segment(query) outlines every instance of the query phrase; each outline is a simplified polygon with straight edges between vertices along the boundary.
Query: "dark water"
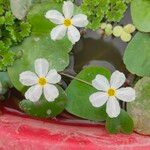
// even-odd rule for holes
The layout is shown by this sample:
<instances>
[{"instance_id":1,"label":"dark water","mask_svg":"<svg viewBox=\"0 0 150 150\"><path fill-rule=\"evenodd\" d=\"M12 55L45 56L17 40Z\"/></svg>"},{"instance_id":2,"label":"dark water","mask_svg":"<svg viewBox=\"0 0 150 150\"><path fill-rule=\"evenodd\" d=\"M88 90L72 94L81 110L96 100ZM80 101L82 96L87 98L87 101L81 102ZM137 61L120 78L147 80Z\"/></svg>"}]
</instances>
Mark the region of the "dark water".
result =
<instances>
[{"instance_id":1,"label":"dark water","mask_svg":"<svg viewBox=\"0 0 150 150\"><path fill-rule=\"evenodd\" d=\"M102 36L98 31L96 32L89 30L82 37L79 42L75 44L71 53L70 54L70 64L68 68L64 71L72 75L76 75L78 73L84 68L90 66L97 66L104 67L108 69L112 72L115 70L118 70L123 72L127 75L128 75L128 71L126 69L122 59L127 43L126 43L122 41L118 38ZM125 25L129 23L132 23L130 13L130 9L129 7L124 17L119 24L121 25ZM65 79L67 78L64 78L67 82L68 84L68 80Z\"/></svg>"},{"instance_id":2,"label":"dark water","mask_svg":"<svg viewBox=\"0 0 150 150\"><path fill-rule=\"evenodd\" d=\"M67 74L75 75L80 72L83 68L90 66L97 66L104 67L108 69L112 72L115 70L118 70L124 72L127 76L128 74L122 59L123 55L123 54L127 45L127 43L122 42L119 38L107 37L102 36L98 33L100 32L95 32L88 30L86 34L81 38L79 42L75 44L71 53L70 54L70 63L68 67L64 72L69 73ZM11 95L9 99L4 102L1 103L1 105L11 108L15 109L20 110L18 106L19 101L23 99L23 98L17 91L13 89L11 92ZM128 10L125 16L120 23L120 24L124 24L131 23L131 19L129 9ZM69 84L71 80L65 77L64 76L62 84L65 87Z\"/></svg>"}]
</instances>

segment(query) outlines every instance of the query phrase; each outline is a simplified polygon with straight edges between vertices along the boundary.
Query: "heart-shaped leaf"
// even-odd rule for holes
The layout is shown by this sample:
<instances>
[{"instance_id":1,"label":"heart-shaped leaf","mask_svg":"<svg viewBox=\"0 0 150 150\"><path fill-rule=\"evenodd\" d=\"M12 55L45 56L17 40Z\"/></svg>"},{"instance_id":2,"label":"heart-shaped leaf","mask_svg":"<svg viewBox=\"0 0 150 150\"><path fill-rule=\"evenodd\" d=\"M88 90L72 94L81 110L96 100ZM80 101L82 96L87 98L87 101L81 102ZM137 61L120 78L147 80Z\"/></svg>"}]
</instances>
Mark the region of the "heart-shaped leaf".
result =
<instances>
[{"instance_id":1,"label":"heart-shaped leaf","mask_svg":"<svg viewBox=\"0 0 150 150\"><path fill-rule=\"evenodd\" d=\"M108 132L113 134L121 132L127 134L131 134L133 132L133 128L134 126L132 118L130 117L126 111L122 109L120 114L119 116L115 118L111 118L107 117L106 122L106 126L105 124L107 131L108 129Z\"/></svg>"},{"instance_id":2,"label":"heart-shaped leaf","mask_svg":"<svg viewBox=\"0 0 150 150\"><path fill-rule=\"evenodd\" d=\"M131 13L133 22L137 29L143 32L150 32L150 1L148 0L133 0L131 4Z\"/></svg>"},{"instance_id":3,"label":"heart-shaped leaf","mask_svg":"<svg viewBox=\"0 0 150 150\"><path fill-rule=\"evenodd\" d=\"M150 76L150 44L150 35L143 33L139 33L141 32L137 33L130 43L129 43L127 48L126 49L124 56L124 62L127 68L131 73L136 74L139 76Z\"/></svg>"},{"instance_id":4,"label":"heart-shaped leaf","mask_svg":"<svg viewBox=\"0 0 150 150\"><path fill-rule=\"evenodd\" d=\"M9 67L8 70L9 75L12 82L16 89L17 89L20 91L22 91L24 87L19 81L19 74L25 71L33 71L34 73L34 61L38 58L46 58L49 62L51 70L53 68L54 68L58 71L62 71L63 70L68 66L69 62L69 57L68 52L71 50L72 46L70 42L65 40L55 41L57 42L52 41L49 37L45 36L32 36L25 39L26 40L22 43L23 44L12 48L12 51L16 51L16 52L21 50L23 53L23 54L22 58L15 61L13 66Z\"/></svg>"},{"instance_id":5,"label":"heart-shaped leaf","mask_svg":"<svg viewBox=\"0 0 150 150\"><path fill-rule=\"evenodd\" d=\"M98 108L93 107L89 100L90 95L97 91L96 89L89 85L74 79L70 84L66 90L67 95L68 99L68 104L67 102L66 110L70 113L80 117L83 118L96 121L104 121L106 117L105 106ZM89 83L92 83L92 81L95 77L97 74L101 74L107 76L105 77L110 78L110 72L107 70L103 68L97 67L88 67L80 72L77 76L78 79L81 79Z\"/></svg>"},{"instance_id":6,"label":"heart-shaped leaf","mask_svg":"<svg viewBox=\"0 0 150 150\"><path fill-rule=\"evenodd\" d=\"M57 85L57 87L59 90L59 97L53 102L48 102L44 97L44 96L36 103L34 103L28 100L24 100L20 102L20 105L19 103L21 109L27 114L31 116L33 116L39 118L47 118L51 117L52 118L56 116L62 112L63 111L67 101L67 98L65 92L61 87Z\"/></svg>"},{"instance_id":7,"label":"heart-shaped leaf","mask_svg":"<svg viewBox=\"0 0 150 150\"><path fill-rule=\"evenodd\" d=\"M128 103L127 108L128 112L131 116L133 119L134 123L134 127L137 132L143 134L150 135L150 77L144 77L136 83L135 87L136 93L136 100L130 103Z\"/></svg>"}]
</instances>

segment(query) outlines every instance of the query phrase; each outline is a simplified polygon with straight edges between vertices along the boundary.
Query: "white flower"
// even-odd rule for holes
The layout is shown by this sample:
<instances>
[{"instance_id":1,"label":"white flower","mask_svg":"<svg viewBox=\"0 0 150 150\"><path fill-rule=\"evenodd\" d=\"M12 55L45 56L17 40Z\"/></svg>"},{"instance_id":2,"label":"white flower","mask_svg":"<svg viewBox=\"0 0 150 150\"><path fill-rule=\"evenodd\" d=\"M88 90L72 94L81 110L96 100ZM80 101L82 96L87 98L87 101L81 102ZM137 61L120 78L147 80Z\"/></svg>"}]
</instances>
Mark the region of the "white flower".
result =
<instances>
[{"instance_id":1,"label":"white flower","mask_svg":"<svg viewBox=\"0 0 150 150\"><path fill-rule=\"evenodd\" d=\"M118 100L121 100L125 102L130 102L134 100L135 100L135 91L133 88L129 87L124 88L120 88L125 82L126 79L124 74L118 71L116 71L111 75L110 82L106 79L106 77L102 75L97 75L95 79L92 82L93 87L100 91L93 94L89 97L89 99L91 103L94 107L100 107L106 103L106 112L110 118L114 118L118 116L120 113L120 106Z\"/></svg>"},{"instance_id":2,"label":"white flower","mask_svg":"<svg viewBox=\"0 0 150 150\"><path fill-rule=\"evenodd\" d=\"M49 71L49 64L47 60L42 58L39 59L35 60L35 72L37 73L34 73L30 71L26 71L21 73L19 79L22 84L26 86L32 86L26 91L25 96L25 98L33 102L37 102L40 98L43 92L47 101L51 102L55 100L59 95L59 92L57 88L53 84L60 82L61 78L61 77L54 68Z\"/></svg>"},{"instance_id":3,"label":"white flower","mask_svg":"<svg viewBox=\"0 0 150 150\"><path fill-rule=\"evenodd\" d=\"M79 14L74 16L73 17L74 5L71 1L68 1L64 2L62 10L64 15L63 15L59 12L56 10L50 10L46 13L45 17L55 24L59 25L55 27L51 32L51 37L53 40L57 40L62 39L65 35L67 31L67 33L68 37L70 41L74 44L75 42L79 41L80 37L80 33L76 27L83 27L87 26L88 23L87 16L83 14Z\"/></svg>"}]
</instances>

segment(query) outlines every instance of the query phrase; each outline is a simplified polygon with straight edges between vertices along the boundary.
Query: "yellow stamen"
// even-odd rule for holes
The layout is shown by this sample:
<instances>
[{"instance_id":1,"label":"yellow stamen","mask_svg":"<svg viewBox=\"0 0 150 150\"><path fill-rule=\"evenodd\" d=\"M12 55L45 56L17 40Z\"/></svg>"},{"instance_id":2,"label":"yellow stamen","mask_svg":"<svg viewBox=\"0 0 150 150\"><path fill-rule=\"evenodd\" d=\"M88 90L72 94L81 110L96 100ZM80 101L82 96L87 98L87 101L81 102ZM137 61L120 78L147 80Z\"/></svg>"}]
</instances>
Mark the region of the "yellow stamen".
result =
<instances>
[{"instance_id":1,"label":"yellow stamen","mask_svg":"<svg viewBox=\"0 0 150 150\"><path fill-rule=\"evenodd\" d=\"M47 82L46 78L42 77L40 78L39 78L38 82L40 86L44 86Z\"/></svg>"},{"instance_id":2,"label":"yellow stamen","mask_svg":"<svg viewBox=\"0 0 150 150\"><path fill-rule=\"evenodd\" d=\"M107 91L107 92L109 96L115 96L116 92L116 90L111 88Z\"/></svg>"},{"instance_id":3,"label":"yellow stamen","mask_svg":"<svg viewBox=\"0 0 150 150\"><path fill-rule=\"evenodd\" d=\"M67 27L71 26L72 24L72 23L71 19L65 19L64 21L64 25Z\"/></svg>"}]
</instances>

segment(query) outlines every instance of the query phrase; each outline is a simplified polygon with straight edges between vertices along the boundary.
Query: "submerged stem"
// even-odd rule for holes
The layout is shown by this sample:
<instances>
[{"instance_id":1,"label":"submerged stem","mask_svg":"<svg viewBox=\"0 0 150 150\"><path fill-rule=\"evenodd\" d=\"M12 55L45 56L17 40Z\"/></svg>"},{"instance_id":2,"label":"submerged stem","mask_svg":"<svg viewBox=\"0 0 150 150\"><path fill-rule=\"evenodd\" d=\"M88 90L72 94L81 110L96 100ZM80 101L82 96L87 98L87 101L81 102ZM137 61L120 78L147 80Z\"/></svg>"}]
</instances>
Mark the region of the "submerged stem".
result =
<instances>
[{"instance_id":1,"label":"submerged stem","mask_svg":"<svg viewBox=\"0 0 150 150\"><path fill-rule=\"evenodd\" d=\"M88 82L73 76L68 74L64 73L61 72L60 74L64 76L68 77L72 79L74 79L81 82L91 86L93 85Z\"/></svg>"}]
</instances>

